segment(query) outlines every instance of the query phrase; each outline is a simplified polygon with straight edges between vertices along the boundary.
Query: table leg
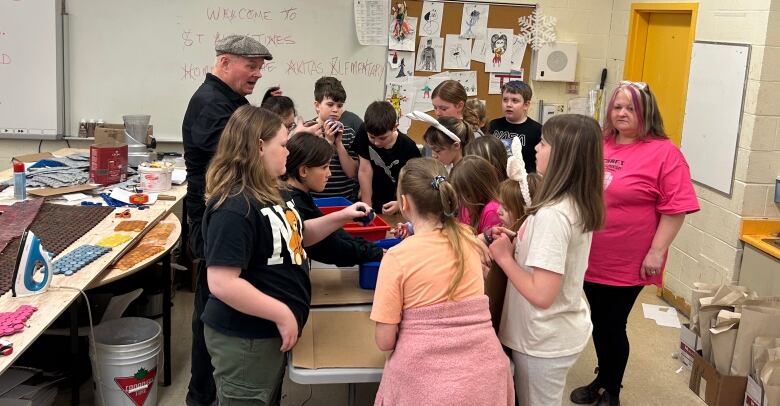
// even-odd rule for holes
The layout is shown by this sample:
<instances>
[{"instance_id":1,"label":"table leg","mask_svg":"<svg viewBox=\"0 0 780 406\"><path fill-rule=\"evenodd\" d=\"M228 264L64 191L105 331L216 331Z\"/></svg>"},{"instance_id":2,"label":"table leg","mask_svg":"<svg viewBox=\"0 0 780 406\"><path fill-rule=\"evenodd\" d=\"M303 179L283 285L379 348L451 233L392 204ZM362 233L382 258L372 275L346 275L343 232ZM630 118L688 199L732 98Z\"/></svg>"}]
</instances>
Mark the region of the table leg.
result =
<instances>
[{"instance_id":1,"label":"table leg","mask_svg":"<svg viewBox=\"0 0 780 406\"><path fill-rule=\"evenodd\" d=\"M70 335L71 371L70 381L71 379L71 405L79 405L80 401L79 368L79 345L78 312L81 301L81 297L77 296L76 300L71 305L69 310L70 316Z\"/></svg>"},{"instance_id":2,"label":"table leg","mask_svg":"<svg viewBox=\"0 0 780 406\"><path fill-rule=\"evenodd\" d=\"M348 397L347 402L348 406L352 406L355 404L356 396L356 383L348 383Z\"/></svg>"},{"instance_id":3,"label":"table leg","mask_svg":"<svg viewBox=\"0 0 780 406\"><path fill-rule=\"evenodd\" d=\"M163 256L162 263L162 273L163 305L163 332L164 362L163 386L169 386L171 382L171 317L172 319L171 311L172 303L171 298L172 294L171 267L171 262L170 253Z\"/></svg>"}]
</instances>

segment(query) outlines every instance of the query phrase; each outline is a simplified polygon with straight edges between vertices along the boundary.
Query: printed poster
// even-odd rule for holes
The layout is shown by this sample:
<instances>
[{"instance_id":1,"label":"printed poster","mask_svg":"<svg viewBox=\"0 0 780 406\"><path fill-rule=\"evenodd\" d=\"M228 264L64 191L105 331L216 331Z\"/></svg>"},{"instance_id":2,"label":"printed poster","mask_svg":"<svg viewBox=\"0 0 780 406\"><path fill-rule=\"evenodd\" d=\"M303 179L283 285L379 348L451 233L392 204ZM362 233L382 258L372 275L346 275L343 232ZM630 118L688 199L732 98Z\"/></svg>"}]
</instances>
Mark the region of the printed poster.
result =
<instances>
[{"instance_id":1,"label":"printed poster","mask_svg":"<svg viewBox=\"0 0 780 406\"><path fill-rule=\"evenodd\" d=\"M446 37L444 49L444 56L443 69L457 69L461 70L470 69L471 59L471 39L460 38L460 36L455 34L448 34Z\"/></svg>"}]
</instances>

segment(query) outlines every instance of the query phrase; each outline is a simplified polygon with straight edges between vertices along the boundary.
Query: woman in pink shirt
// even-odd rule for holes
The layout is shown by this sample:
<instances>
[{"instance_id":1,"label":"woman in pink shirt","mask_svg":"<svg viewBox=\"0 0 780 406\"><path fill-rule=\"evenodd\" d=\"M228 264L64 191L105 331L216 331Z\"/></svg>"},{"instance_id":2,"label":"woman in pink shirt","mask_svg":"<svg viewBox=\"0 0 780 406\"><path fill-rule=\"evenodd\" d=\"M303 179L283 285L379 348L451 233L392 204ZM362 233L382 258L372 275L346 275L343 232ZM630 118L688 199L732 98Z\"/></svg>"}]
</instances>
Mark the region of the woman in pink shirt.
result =
<instances>
[{"instance_id":1,"label":"woman in pink shirt","mask_svg":"<svg viewBox=\"0 0 780 406\"><path fill-rule=\"evenodd\" d=\"M698 211L699 206L691 180L688 165L679 149L669 139L665 132L657 103L647 84L636 82L621 82L612 95L607 109L608 114L604 129L604 163L605 167L604 194L607 211L605 226L599 232L594 232L587 271L585 275L584 291L590 304L594 344L598 360L598 375L591 384L576 389L570 394L571 401L578 404L619 405L619 393L629 354L629 344L626 332L626 324L630 310L643 287L650 284L661 285L667 251L682 225L686 214Z\"/></svg>"}]
</instances>

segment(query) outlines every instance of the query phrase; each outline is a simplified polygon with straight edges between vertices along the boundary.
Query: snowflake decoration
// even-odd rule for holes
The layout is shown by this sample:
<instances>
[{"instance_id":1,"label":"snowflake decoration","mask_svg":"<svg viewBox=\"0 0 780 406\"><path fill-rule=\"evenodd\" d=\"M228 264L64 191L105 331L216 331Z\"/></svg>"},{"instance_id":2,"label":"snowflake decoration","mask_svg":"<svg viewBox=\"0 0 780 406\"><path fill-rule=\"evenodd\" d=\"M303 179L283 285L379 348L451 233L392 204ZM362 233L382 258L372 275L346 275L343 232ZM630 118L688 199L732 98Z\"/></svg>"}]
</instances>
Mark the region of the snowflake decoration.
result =
<instances>
[{"instance_id":1,"label":"snowflake decoration","mask_svg":"<svg viewBox=\"0 0 780 406\"><path fill-rule=\"evenodd\" d=\"M556 36L555 28L557 20L553 17L541 14L537 8L533 11L531 15L526 17L520 17L518 21L520 28L520 35L526 44L530 45L533 50L537 51L544 46L556 42Z\"/></svg>"}]
</instances>

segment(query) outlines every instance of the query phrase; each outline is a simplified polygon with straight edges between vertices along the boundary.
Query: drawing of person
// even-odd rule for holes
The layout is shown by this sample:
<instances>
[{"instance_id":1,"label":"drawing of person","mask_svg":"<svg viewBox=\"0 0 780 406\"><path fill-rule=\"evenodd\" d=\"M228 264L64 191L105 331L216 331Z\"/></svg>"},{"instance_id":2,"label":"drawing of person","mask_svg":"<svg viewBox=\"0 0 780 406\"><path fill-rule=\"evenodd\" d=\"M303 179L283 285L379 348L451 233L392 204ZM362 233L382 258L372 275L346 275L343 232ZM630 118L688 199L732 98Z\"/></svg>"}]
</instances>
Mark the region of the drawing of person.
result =
<instances>
[{"instance_id":1,"label":"drawing of person","mask_svg":"<svg viewBox=\"0 0 780 406\"><path fill-rule=\"evenodd\" d=\"M429 86L427 82L426 82L424 86L421 90L423 91L423 98L428 99L430 98L430 91L432 90Z\"/></svg>"},{"instance_id":2,"label":"drawing of person","mask_svg":"<svg viewBox=\"0 0 780 406\"><path fill-rule=\"evenodd\" d=\"M436 59L435 50L432 45L432 39L428 38L426 41L426 45L423 49L421 55L421 70L432 71L436 71Z\"/></svg>"},{"instance_id":3,"label":"drawing of person","mask_svg":"<svg viewBox=\"0 0 780 406\"><path fill-rule=\"evenodd\" d=\"M424 19L426 22L423 27L423 30L427 33L425 34L431 35L437 32L439 27L439 18L437 9L433 9L424 15Z\"/></svg>"},{"instance_id":4,"label":"drawing of person","mask_svg":"<svg viewBox=\"0 0 780 406\"><path fill-rule=\"evenodd\" d=\"M407 12L406 3L405 2L401 3L398 3L391 8L391 12L394 16L395 20L393 26L393 38L400 42L404 41L406 37L410 32L410 27L407 20Z\"/></svg>"},{"instance_id":5,"label":"drawing of person","mask_svg":"<svg viewBox=\"0 0 780 406\"><path fill-rule=\"evenodd\" d=\"M470 12L468 20L466 21L467 29L466 33L461 37L466 38L476 38L476 36L472 30L472 29L477 23L479 21L480 13L478 10L475 9Z\"/></svg>"},{"instance_id":6,"label":"drawing of person","mask_svg":"<svg viewBox=\"0 0 780 406\"><path fill-rule=\"evenodd\" d=\"M494 55L492 62L495 67L500 66L502 61L502 55L506 52L507 44L508 39L506 34L494 34L491 38L491 48Z\"/></svg>"},{"instance_id":7,"label":"drawing of person","mask_svg":"<svg viewBox=\"0 0 780 406\"><path fill-rule=\"evenodd\" d=\"M463 57L464 51L460 43L456 45L451 50L451 56L454 61L457 65L461 67L466 65L463 61Z\"/></svg>"}]
</instances>

